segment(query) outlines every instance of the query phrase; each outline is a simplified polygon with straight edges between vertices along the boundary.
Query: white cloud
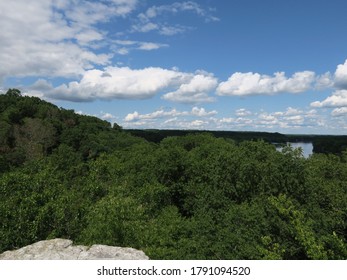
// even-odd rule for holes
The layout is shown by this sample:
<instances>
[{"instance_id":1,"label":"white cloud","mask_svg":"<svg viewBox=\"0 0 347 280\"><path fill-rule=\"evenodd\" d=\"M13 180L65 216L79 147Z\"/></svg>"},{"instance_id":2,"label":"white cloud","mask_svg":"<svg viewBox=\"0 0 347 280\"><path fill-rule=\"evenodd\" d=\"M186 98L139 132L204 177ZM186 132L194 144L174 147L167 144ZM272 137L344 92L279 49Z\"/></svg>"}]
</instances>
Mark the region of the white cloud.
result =
<instances>
[{"instance_id":1,"label":"white cloud","mask_svg":"<svg viewBox=\"0 0 347 280\"><path fill-rule=\"evenodd\" d=\"M115 116L110 113L106 113L102 112L101 115L102 113L101 118L103 119L110 120L115 118Z\"/></svg>"},{"instance_id":2,"label":"white cloud","mask_svg":"<svg viewBox=\"0 0 347 280\"><path fill-rule=\"evenodd\" d=\"M338 88L343 89L347 89L347 60L343 63L345 64L339 64L335 72L335 86Z\"/></svg>"},{"instance_id":3,"label":"white cloud","mask_svg":"<svg viewBox=\"0 0 347 280\"><path fill-rule=\"evenodd\" d=\"M150 98L157 94L166 92L173 89L174 91L164 94L162 98L169 101L185 103L195 103L210 102L215 99L208 94L216 87L217 79L211 75L203 72L191 73L181 72L175 68L170 70L157 67L152 67L140 69L131 69L127 67L113 67L109 66L102 70L93 69L85 71L80 81L74 81L54 87L46 81L42 80L38 80L35 84L27 88L26 94L44 97L50 99L77 101L91 101L99 99L107 100L118 99L145 99Z\"/></svg>"},{"instance_id":4,"label":"white cloud","mask_svg":"<svg viewBox=\"0 0 347 280\"><path fill-rule=\"evenodd\" d=\"M296 115L294 116L290 116L286 118L286 120L297 124L302 124L304 121L304 117L301 115Z\"/></svg>"},{"instance_id":5,"label":"white cloud","mask_svg":"<svg viewBox=\"0 0 347 280\"><path fill-rule=\"evenodd\" d=\"M335 108L331 113L331 115L335 117L338 116L346 116L347 114L347 107L342 107L340 108Z\"/></svg>"},{"instance_id":6,"label":"white cloud","mask_svg":"<svg viewBox=\"0 0 347 280\"><path fill-rule=\"evenodd\" d=\"M195 120L191 122L188 124L188 127L193 127L191 128L198 127L199 127L199 128L203 126L204 125L208 124L208 122L207 121L199 120Z\"/></svg>"},{"instance_id":7,"label":"white cloud","mask_svg":"<svg viewBox=\"0 0 347 280\"><path fill-rule=\"evenodd\" d=\"M196 116L201 117L206 117L216 115L218 112L214 110L209 112L202 108L197 107L193 107L191 111L190 112L186 111L178 111L175 109L169 110L171 111L166 111L163 109L158 110L154 112L146 114L140 114L136 111L132 113L127 114L127 115L124 119L124 121L129 122L139 121L150 120L156 120L164 118L170 118L170 121L165 121L165 123L171 122L178 117Z\"/></svg>"},{"instance_id":8,"label":"white cloud","mask_svg":"<svg viewBox=\"0 0 347 280\"><path fill-rule=\"evenodd\" d=\"M137 113L133 119L129 117L130 120L120 124L124 127L131 127L173 129L193 129L216 130L233 130L252 131L256 130L292 133L321 133L323 128L333 132L341 133L341 127L347 127L347 123L344 117L347 110L342 110L331 117L327 114L323 114L319 113L315 110L308 110L297 108L292 108L299 113L295 115L286 114L289 110L293 112L290 107L282 111L266 112L267 111L253 112L251 116L241 117L231 117L225 116L219 117L214 115L202 117L194 116L193 109L191 111L165 110L161 109L149 114L141 114Z\"/></svg>"},{"instance_id":9,"label":"white cloud","mask_svg":"<svg viewBox=\"0 0 347 280\"><path fill-rule=\"evenodd\" d=\"M303 111L299 109L290 107L288 107L286 111L285 110L284 115L289 116L298 115L303 113Z\"/></svg>"},{"instance_id":10,"label":"white cloud","mask_svg":"<svg viewBox=\"0 0 347 280\"><path fill-rule=\"evenodd\" d=\"M188 1L190 2L182 2L184 3L176 2L174 3L169 5L155 6L150 7L145 13L146 18L154 18L161 14L166 13L170 13L175 14L179 12L186 11L192 11L199 15L200 15L204 14L204 10L195 2L194 2Z\"/></svg>"},{"instance_id":11,"label":"white cloud","mask_svg":"<svg viewBox=\"0 0 347 280\"><path fill-rule=\"evenodd\" d=\"M169 24L165 21L161 20L161 16L166 15L175 15L179 13L188 12L194 13L196 15L205 19L206 22L219 21L219 18L212 15L211 9L205 9L200 5L193 1L187 1L183 2L175 2L171 4L158 6L153 6L147 9L144 13L140 13L138 16L138 22L132 26L132 32L148 32L156 30L159 34L164 35L171 36L180 33L182 33L192 28L184 26L174 24Z\"/></svg>"},{"instance_id":12,"label":"white cloud","mask_svg":"<svg viewBox=\"0 0 347 280\"><path fill-rule=\"evenodd\" d=\"M79 111L75 111L75 113L81 115L85 115L82 110L77 110Z\"/></svg>"},{"instance_id":13,"label":"white cloud","mask_svg":"<svg viewBox=\"0 0 347 280\"><path fill-rule=\"evenodd\" d=\"M208 21L218 20L216 17L212 16L210 11L205 9L198 4L198 3L191 1L188 1L184 2L176 2L169 5L153 6L147 9L147 11L141 15L142 20L148 20L152 18L155 18L165 13L176 14L180 12L188 12L186 11L192 12L199 16L203 17Z\"/></svg>"},{"instance_id":14,"label":"white cloud","mask_svg":"<svg viewBox=\"0 0 347 280\"><path fill-rule=\"evenodd\" d=\"M149 51L156 50L160 48L168 47L170 45L161 43L149 42L133 41L129 40L115 40L111 42L113 43L112 50L119 54L124 55L128 54L130 51L134 50L138 50Z\"/></svg>"},{"instance_id":15,"label":"white cloud","mask_svg":"<svg viewBox=\"0 0 347 280\"><path fill-rule=\"evenodd\" d=\"M65 77L78 76L97 65L108 65L112 56L108 53L96 53L94 48L100 43L104 44L106 33L95 28L96 23L107 21L116 16L124 16L130 13L136 6L138 0L111 0L99 2L76 0L18 0L14 1L0 1L0 25L2 30L0 34L0 59L1 63L0 80L9 77L38 76L56 76Z\"/></svg>"},{"instance_id":16,"label":"white cloud","mask_svg":"<svg viewBox=\"0 0 347 280\"><path fill-rule=\"evenodd\" d=\"M104 36L102 33L95 30L89 29L91 30L86 30L85 32L77 33L75 37L81 46L85 46L91 43L91 42L103 40Z\"/></svg>"},{"instance_id":17,"label":"white cloud","mask_svg":"<svg viewBox=\"0 0 347 280\"><path fill-rule=\"evenodd\" d=\"M64 14L70 21L74 22L79 25L83 26L87 26L92 25L99 22L106 22L112 17L123 17L127 15L132 12L135 8L139 0L116 0L96 1L70 0L65 1L64 9L65 13Z\"/></svg>"},{"instance_id":18,"label":"white cloud","mask_svg":"<svg viewBox=\"0 0 347 280\"><path fill-rule=\"evenodd\" d=\"M318 115L316 110L303 110L295 108L289 107L287 109L284 113L279 119L280 123L280 127L286 128L290 128L290 127L294 128L307 127L313 127L317 125L317 124L320 120L320 116Z\"/></svg>"},{"instance_id":19,"label":"white cloud","mask_svg":"<svg viewBox=\"0 0 347 280\"><path fill-rule=\"evenodd\" d=\"M201 117L212 116L217 114L218 112L215 110L208 112L203 108L195 107L193 107L192 110L192 115Z\"/></svg>"},{"instance_id":20,"label":"white cloud","mask_svg":"<svg viewBox=\"0 0 347 280\"><path fill-rule=\"evenodd\" d=\"M233 118L229 117L222 117L224 118L216 119L211 120L211 125L212 129L222 129L227 130L234 129L236 130L241 129L243 130L248 127L248 128L254 125L254 120L250 118L242 117Z\"/></svg>"},{"instance_id":21,"label":"white cloud","mask_svg":"<svg viewBox=\"0 0 347 280\"><path fill-rule=\"evenodd\" d=\"M318 113L317 110L313 109L311 111L310 109L307 113L307 116L312 117L316 117Z\"/></svg>"},{"instance_id":22,"label":"white cloud","mask_svg":"<svg viewBox=\"0 0 347 280\"><path fill-rule=\"evenodd\" d=\"M145 22L139 22L139 23L132 26L132 31L135 32L145 33L153 31L158 31L159 34L168 36L172 36L180 33L184 33L191 28L179 25L168 25L165 23L157 23L149 22L143 23Z\"/></svg>"},{"instance_id":23,"label":"white cloud","mask_svg":"<svg viewBox=\"0 0 347 280\"><path fill-rule=\"evenodd\" d=\"M112 42L118 45L126 46L130 46L134 45L138 43L137 41L127 40L115 40Z\"/></svg>"},{"instance_id":24,"label":"white cloud","mask_svg":"<svg viewBox=\"0 0 347 280\"><path fill-rule=\"evenodd\" d=\"M253 129L270 129L274 130L287 129L293 129L295 130L304 128L306 129L315 127L321 121L321 117L317 114L316 110L304 110L296 108L289 107L284 111L268 112L262 111L253 115L252 121Z\"/></svg>"},{"instance_id":25,"label":"white cloud","mask_svg":"<svg viewBox=\"0 0 347 280\"><path fill-rule=\"evenodd\" d=\"M161 44L150 42L141 42L138 48L140 50L145 50L147 51L154 50L164 47L168 47L168 45L166 44Z\"/></svg>"},{"instance_id":26,"label":"white cloud","mask_svg":"<svg viewBox=\"0 0 347 280\"><path fill-rule=\"evenodd\" d=\"M146 13L145 13L148 18L152 18L156 17L161 14L166 13L176 14L180 12L190 12L194 13L199 16L203 17L206 21L218 21L219 19L211 14L211 9L206 9L204 8L196 2L192 1L186 1L184 2L176 2L170 5L154 6L148 9Z\"/></svg>"},{"instance_id":27,"label":"white cloud","mask_svg":"<svg viewBox=\"0 0 347 280\"><path fill-rule=\"evenodd\" d=\"M247 116L252 115L252 112L249 111L243 108L236 110L236 116L243 117Z\"/></svg>"},{"instance_id":28,"label":"white cloud","mask_svg":"<svg viewBox=\"0 0 347 280\"><path fill-rule=\"evenodd\" d=\"M219 84L217 90L217 94L223 96L228 96L267 95L272 95L280 93L298 93L306 91L312 88L312 85L315 79L315 73L310 71L296 72L292 77L288 78L286 77L284 72L276 72L273 76L263 75L256 73L249 72L247 73L243 73L237 72L230 76L228 80Z\"/></svg>"},{"instance_id":29,"label":"white cloud","mask_svg":"<svg viewBox=\"0 0 347 280\"><path fill-rule=\"evenodd\" d=\"M255 112L248 116L230 117L226 116L218 117L216 112L212 111L208 112L203 108L197 108L193 107L190 111L179 111L175 109L166 110L162 109L146 114L140 114L136 112L127 115L124 119L123 127L133 127L152 128L154 127L166 129L192 129L227 130L249 130L280 131L291 131L294 133L307 133L310 131L314 133L319 133L322 127L333 130L337 127L341 127L341 125L336 126L337 121L333 122L328 115L323 115L319 114L314 110L307 110L289 107L285 110L281 111L269 112L263 111ZM347 110L341 110L339 114L346 114ZM339 118L341 122L344 118ZM197 112L205 112L200 114Z\"/></svg>"},{"instance_id":30,"label":"white cloud","mask_svg":"<svg viewBox=\"0 0 347 280\"><path fill-rule=\"evenodd\" d=\"M329 71L324 74L319 76L317 76L315 84L315 89L320 90L322 90L333 87L334 83L334 79Z\"/></svg>"},{"instance_id":31,"label":"white cloud","mask_svg":"<svg viewBox=\"0 0 347 280\"><path fill-rule=\"evenodd\" d=\"M194 103L213 102L214 98L208 95L212 91L216 88L217 84L217 80L212 74L206 73L201 72L194 75L190 74L190 79L186 83L182 83L177 90L167 93L162 97L163 99L176 102L187 103Z\"/></svg>"},{"instance_id":32,"label":"white cloud","mask_svg":"<svg viewBox=\"0 0 347 280\"><path fill-rule=\"evenodd\" d=\"M179 119L176 117L172 118L169 119L164 121L164 123L165 125L173 123L174 123Z\"/></svg>"},{"instance_id":33,"label":"white cloud","mask_svg":"<svg viewBox=\"0 0 347 280\"><path fill-rule=\"evenodd\" d=\"M149 23L142 24L140 23L136 25L133 25L133 31L141 32L144 33L149 32L154 30L158 30L160 28L159 25L151 22L147 22Z\"/></svg>"},{"instance_id":34,"label":"white cloud","mask_svg":"<svg viewBox=\"0 0 347 280\"><path fill-rule=\"evenodd\" d=\"M141 69L131 69L127 67L107 67L104 71L98 70L89 70L84 73L82 78L79 82L75 81L52 88L46 88L45 94L46 98L75 101L90 101L98 99L110 100L113 99L144 99L152 97L161 91L172 87L176 87L190 79L191 74L159 68L152 67ZM29 87L28 94L31 94Z\"/></svg>"},{"instance_id":35,"label":"white cloud","mask_svg":"<svg viewBox=\"0 0 347 280\"><path fill-rule=\"evenodd\" d=\"M129 54L129 49L124 47L119 48L115 49L115 51L116 53L121 55L125 55Z\"/></svg>"},{"instance_id":36,"label":"white cloud","mask_svg":"<svg viewBox=\"0 0 347 280\"><path fill-rule=\"evenodd\" d=\"M347 107L347 90L337 90L333 92L331 96L327 97L325 100L321 101L316 101L311 103L311 106L314 107Z\"/></svg>"},{"instance_id":37,"label":"white cloud","mask_svg":"<svg viewBox=\"0 0 347 280\"><path fill-rule=\"evenodd\" d=\"M162 109L151 113L145 114L140 114L136 111L127 115L124 120L128 122L136 121L141 120L151 120L158 119L166 117L173 117L177 116L188 115L188 113L186 112L179 112L175 109L173 109L170 111L165 111Z\"/></svg>"},{"instance_id":38,"label":"white cloud","mask_svg":"<svg viewBox=\"0 0 347 280\"><path fill-rule=\"evenodd\" d=\"M229 124L235 122L235 119L233 118L225 118L225 117L221 119L220 118L219 122L225 124Z\"/></svg>"},{"instance_id":39,"label":"white cloud","mask_svg":"<svg viewBox=\"0 0 347 280\"><path fill-rule=\"evenodd\" d=\"M275 125L279 124L279 122L278 117L273 114L269 114L269 113L264 112L260 114L259 113L258 118L255 123L259 125L267 126L271 128Z\"/></svg>"},{"instance_id":40,"label":"white cloud","mask_svg":"<svg viewBox=\"0 0 347 280\"><path fill-rule=\"evenodd\" d=\"M216 123L218 129L229 129L262 130L280 131L283 129L297 131L300 129L305 129L306 133L308 128L312 129L317 126L317 124L322 122L322 118L319 116L315 110L308 110L308 111L296 108L289 107L283 111L267 112L262 110L259 112L255 112L247 116L239 116L236 118L231 118L225 117L217 120ZM243 112L244 110L240 109L235 112Z\"/></svg>"},{"instance_id":41,"label":"white cloud","mask_svg":"<svg viewBox=\"0 0 347 280\"><path fill-rule=\"evenodd\" d=\"M139 114L136 110L134 113L130 113L126 116L124 120L128 122L130 122L140 119L140 115Z\"/></svg>"},{"instance_id":42,"label":"white cloud","mask_svg":"<svg viewBox=\"0 0 347 280\"><path fill-rule=\"evenodd\" d=\"M342 64L338 65L334 74L333 79L330 74L326 74L327 77L325 79L330 87L334 86L336 90L332 94L322 101L315 101L311 103L311 106L316 108L327 107L333 108L336 107L347 107L347 60ZM344 110L334 110L331 114L335 116ZM329 82L330 79L330 84Z\"/></svg>"},{"instance_id":43,"label":"white cloud","mask_svg":"<svg viewBox=\"0 0 347 280\"><path fill-rule=\"evenodd\" d=\"M165 25L160 27L159 34L169 36L171 36L182 33L190 29L188 27L178 26L179 25L173 26L165 26Z\"/></svg>"}]
</instances>

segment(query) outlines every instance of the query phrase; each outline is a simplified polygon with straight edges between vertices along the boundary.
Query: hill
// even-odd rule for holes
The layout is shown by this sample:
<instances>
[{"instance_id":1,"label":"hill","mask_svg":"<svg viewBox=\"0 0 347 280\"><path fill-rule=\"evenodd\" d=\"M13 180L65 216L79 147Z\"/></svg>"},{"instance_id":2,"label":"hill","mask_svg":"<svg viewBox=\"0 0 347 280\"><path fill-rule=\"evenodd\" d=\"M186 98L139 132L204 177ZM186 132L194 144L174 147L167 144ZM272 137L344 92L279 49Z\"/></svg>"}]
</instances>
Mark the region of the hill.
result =
<instances>
[{"instance_id":1,"label":"hill","mask_svg":"<svg viewBox=\"0 0 347 280\"><path fill-rule=\"evenodd\" d=\"M116 123L111 128L111 124L95 117L76 114L73 110L66 110L35 97L21 96L20 91L15 89L11 89L5 94L0 96L0 172L8 170L12 167L17 167L27 162L45 157L52 154L52 152L60 147L68 149L77 154L83 160L95 158L101 153L110 151L117 148L123 148L128 145L137 140L128 134L122 132L120 127Z\"/></svg>"}]
</instances>

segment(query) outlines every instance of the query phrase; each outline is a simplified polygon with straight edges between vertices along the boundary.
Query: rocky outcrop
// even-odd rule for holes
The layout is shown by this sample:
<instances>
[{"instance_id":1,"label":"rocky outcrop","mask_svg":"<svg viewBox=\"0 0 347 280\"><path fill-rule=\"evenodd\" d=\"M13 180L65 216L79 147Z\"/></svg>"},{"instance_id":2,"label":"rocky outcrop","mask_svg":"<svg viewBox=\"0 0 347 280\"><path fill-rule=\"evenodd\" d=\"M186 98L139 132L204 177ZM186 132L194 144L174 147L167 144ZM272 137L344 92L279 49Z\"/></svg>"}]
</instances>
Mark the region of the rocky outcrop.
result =
<instances>
[{"instance_id":1,"label":"rocky outcrop","mask_svg":"<svg viewBox=\"0 0 347 280\"><path fill-rule=\"evenodd\" d=\"M115 260L145 260L149 258L141 251L131 248L126 248L101 245L84 246L78 245L73 245L71 240L63 239L54 239L50 240L40 241L31 245L12 251L7 251L1 254L0 255L0 260L100 260L104 259Z\"/></svg>"}]
</instances>

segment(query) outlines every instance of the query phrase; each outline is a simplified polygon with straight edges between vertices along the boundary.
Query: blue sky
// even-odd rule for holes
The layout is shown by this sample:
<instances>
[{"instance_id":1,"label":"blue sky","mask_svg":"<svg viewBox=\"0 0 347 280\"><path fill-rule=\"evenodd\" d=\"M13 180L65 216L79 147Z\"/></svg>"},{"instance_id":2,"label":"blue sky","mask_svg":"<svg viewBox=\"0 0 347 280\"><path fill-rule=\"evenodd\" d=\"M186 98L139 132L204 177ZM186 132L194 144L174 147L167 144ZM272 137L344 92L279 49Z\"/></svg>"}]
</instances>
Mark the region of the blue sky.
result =
<instances>
[{"instance_id":1,"label":"blue sky","mask_svg":"<svg viewBox=\"0 0 347 280\"><path fill-rule=\"evenodd\" d=\"M347 4L346 0L306 0L302 1L262 0L141 1L137 0L20 0L10 1L0 0L0 91L4 92L11 87L19 88L26 95L37 96L62 107L72 109L81 114L93 115L119 124L125 128L143 128L276 131L282 133L347 134L347 124Z\"/></svg>"}]
</instances>

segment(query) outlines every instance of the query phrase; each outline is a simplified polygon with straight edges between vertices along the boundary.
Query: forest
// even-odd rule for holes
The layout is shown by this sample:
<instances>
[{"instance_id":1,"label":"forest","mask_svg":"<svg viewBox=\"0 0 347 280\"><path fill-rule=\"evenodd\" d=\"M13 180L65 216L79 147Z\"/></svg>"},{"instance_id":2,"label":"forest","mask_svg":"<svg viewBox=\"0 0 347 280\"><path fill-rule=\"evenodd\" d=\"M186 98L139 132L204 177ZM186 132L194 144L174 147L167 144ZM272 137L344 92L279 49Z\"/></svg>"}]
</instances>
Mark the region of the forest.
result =
<instances>
[{"instance_id":1,"label":"forest","mask_svg":"<svg viewBox=\"0 0 347 280\"><path fill-rule=\"evenodd\" d=\"M313 152L318 153L341 155L347 148L347 135L318 135L296 134L284 134L269 132L239 131L212 131L190 130L169 130L147 129L127 129L126 131L136 136L141 137L151 142L158 143L166 137L175 136L184 136L188 134L206 132L216 137L220 138L231 139L237 142L246 141L262 140L268 143L272 143L281 144L301 142L302 143L312 143L313 148Z\"/></svg>"},{"instance_id":2,"label":"forest","mask_svg":"<svg viewBox=\"0 0 347 280\"><path fill-rule=\"evenodd\" d=\"M347 161L346 138L339 137L334 145L323 136L316 138L317 142L314 154L304 159L301 150L287 145L279 153L264 135L247 139L233 138L206 132L191 132L180 135L167 135L156 141L152 141L95 117L80 115L71 110L66 110L35 97L22 96L18 89L9 89L6 94L0 94L0 252L15 249L42 240L54 238L67 238L84 245L101 244L136 248L142 250L152 259L301 259L347 259Z\"/></svg>"}]
</instances>

